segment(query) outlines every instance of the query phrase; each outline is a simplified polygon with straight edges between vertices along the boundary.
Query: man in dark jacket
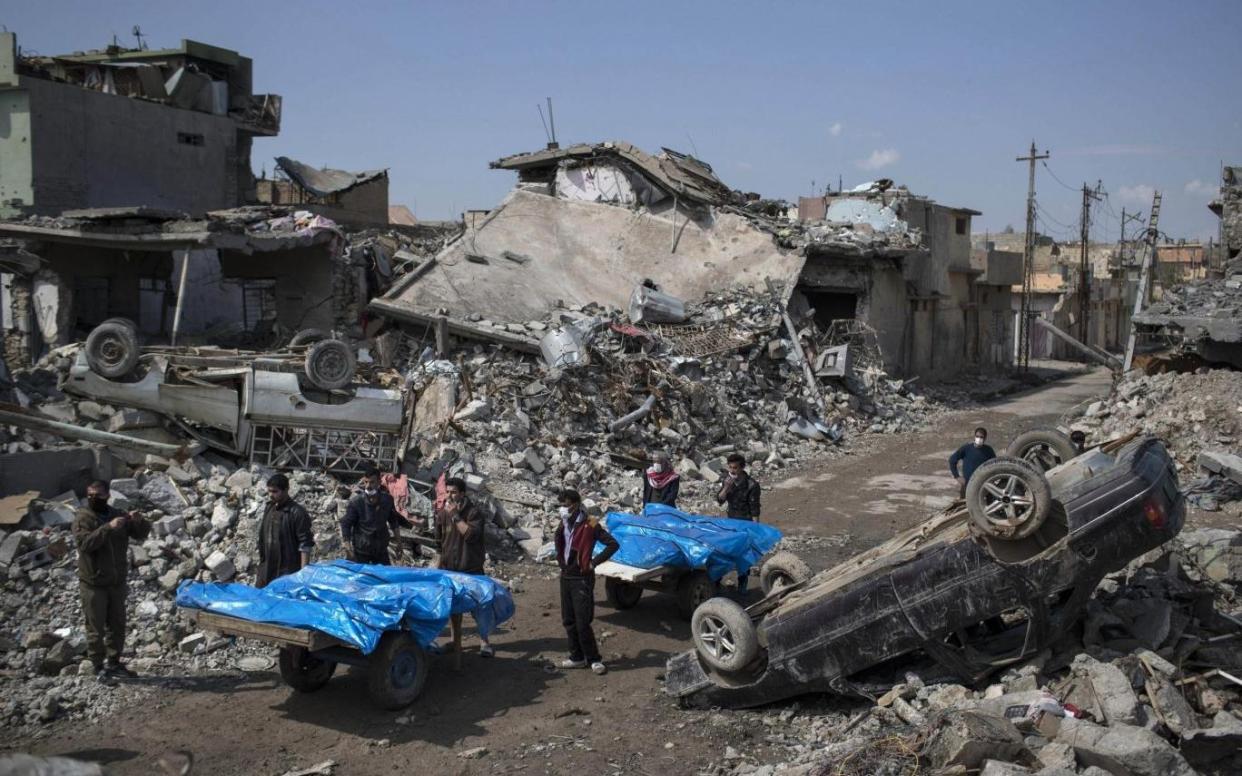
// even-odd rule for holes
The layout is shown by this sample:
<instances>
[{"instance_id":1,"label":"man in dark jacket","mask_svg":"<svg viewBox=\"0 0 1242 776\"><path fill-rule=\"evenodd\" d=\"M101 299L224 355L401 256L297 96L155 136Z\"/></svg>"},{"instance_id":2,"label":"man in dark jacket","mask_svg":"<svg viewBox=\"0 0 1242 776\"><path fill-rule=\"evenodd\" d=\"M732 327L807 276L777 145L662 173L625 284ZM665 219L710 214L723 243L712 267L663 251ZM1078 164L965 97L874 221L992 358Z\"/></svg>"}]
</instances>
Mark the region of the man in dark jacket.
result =
<instances>
[{"instance_id":1,"label":"man in dark jacket","mask_svg":"<svg viewBox=\"0 0 1242 776\"><path fill-rule=\"evenodd\" d=\"M103 481L95 481L88 486L86 494L87 506L75 512L72 529L77 546L81 601L87 634L87 650L98 679L106 684L115 676L134 677L134 673L121 663L125 640L128 561L128 543L130 539L142 540L149 534L150 524L144 517L131 513L123 513L108 504L110 493L109 485Z\"/></svg>"},{"instance_id":2,"label":"man in dark jacket","mask_svg":"<svg viewBox=\"0 0 1242 776\"><path fill-rule=\"evenodd\" d=\"M399 537L402 520L396 511L393 498L382 488L380 471L373 464L365 468L363 490L350 499L340 525L342 539L350 550L350 558L359 563L390 565L388 545L392 535Z\"/></svg>"},{"instance_id":3,"label":"man in dark jacket","mask_svg":"<svg viewBox=\"0 0 1242 776\"><path fill-rule=\"evenodd\" d=\"M755 521L759 521L761 505L761 488L758 482L749 476L745 469L746 460L741 454L733 453L727 459L729 473L722 485L717 497L718 504L727 504L727 516L731 518Z\"/></svg>"},{"instance_id":4,"label":"man in dark jacket","mask_svg":"<svg viewBox=\"0 0 1242 776\"><path fill-rule=\"evenodd\" d=\"M483 575L486 554L484 517L481 511L466 495L467 485L461 478L453 477L445 479L445 499L442 507L438 508L435 513L436 531L440 546L439 568L458 572ZM450 619L456 668L460 670L462 653L461 642L462 614L453 614ZM481 633L480 657L491 658L494 654L494 650Z\"/></svg>"},{"instance_id":5,"label":"man in dark jacket","mask_svg":"<svg viewBox=\"0 0 1242 776\"><path fill-rule=\"evenodd\" d=\"M259 564L256 573L256 587L262 588L278 577L296 572L310 563L310 555L314 547L312 521L305 509L291 499L289 492L289 480L285 475L277 473L267 480L269 503L260 521L258 537Z\"/></svg>"},{"instance_id":6,"label":"man in dark jacket","mask_svg":"<svg viewBox=\"0 0 1242 776\"><path fill-rule=\"evenodd\" d=\"M669 456L661 451L653 456L653 463L643 474L642 503L644 507L650 503L662 504L675 508L679 492L679 475L673 470Z\"/></svg>"},{"instance_id":7,"label":"man in dark jacket","mask_svg":"<svg viewBox=\"0 0 1242 776\"><path fill-rule=\"evenodd\" d=\"M986 444L987 431L983 426L975 429L973 441L965 444L952 454L949 460L949 470L960 486L959 497L964 499L966 487L975 470L983 463L996 457L996 454L992 447ZM958 467L961 463L961 473L959 474Z\"/></svg>"},{"instance_id":8,"label":"man in dark jacket","mask_svg":"<svg viewBox=\"0 0 1242 776\"><path fill-rule=\"evenodd\" d=\"M559 664L563 668L584 668L589 665L593 673L601 675L607 671L595 639L591 625L594 613L594 598L595 568L619 550L619 544L595 518L589 518L583 509L579 492L567 488L558 495L560 523L555 538L556 557L561 570L560 584L562 620L568 636L570 656ZM598 555L593 555L596 542L602 543L606 549Z\"/></svg>"}]
</instances>

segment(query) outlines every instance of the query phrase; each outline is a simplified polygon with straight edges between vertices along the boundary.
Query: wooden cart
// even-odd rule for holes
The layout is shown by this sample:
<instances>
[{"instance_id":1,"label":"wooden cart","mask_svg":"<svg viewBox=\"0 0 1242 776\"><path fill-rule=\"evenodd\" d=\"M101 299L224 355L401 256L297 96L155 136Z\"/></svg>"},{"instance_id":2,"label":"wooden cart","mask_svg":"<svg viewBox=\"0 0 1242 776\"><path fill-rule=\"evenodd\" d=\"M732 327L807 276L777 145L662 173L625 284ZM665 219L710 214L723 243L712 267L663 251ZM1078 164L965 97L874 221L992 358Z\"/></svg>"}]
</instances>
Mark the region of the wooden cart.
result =
<instances>
[{"instance_id":1,"label":"wooden cart","mask_svg":"<svg viewBox=\"0 0 1242 776\"><path fill-rule=\"evenodd\" d=\"M718 594L719 585L711 580L705 571L662 566L650 569L639 568L609 560L596 567L595 572L597 576L604 578L607 601L613 607L619 610L631 609L638 603L644 590L652 590L676 595L679 613L688 620L700 603Z\"/></svg>"},{"instance_id":2,"label":"wooden cart","mask_svg":"<svg viewBox=\"0 0 1242 776\"><path fill-rule=\"evenodd\" d=\"M368 668L368 693L377 705L386 709L398 709L410 705L421 693L427 680L429 661L426 653L407 631L391 631L384 633L372 655L364 655L356 648L330 635L317 630L254 622L231 616L194 609L186 609L187 616L200 628L280 646L279 668L282 679L297 692L310 693L321 689L334 674L338 663Z\"/></svg>"}]
</instances>

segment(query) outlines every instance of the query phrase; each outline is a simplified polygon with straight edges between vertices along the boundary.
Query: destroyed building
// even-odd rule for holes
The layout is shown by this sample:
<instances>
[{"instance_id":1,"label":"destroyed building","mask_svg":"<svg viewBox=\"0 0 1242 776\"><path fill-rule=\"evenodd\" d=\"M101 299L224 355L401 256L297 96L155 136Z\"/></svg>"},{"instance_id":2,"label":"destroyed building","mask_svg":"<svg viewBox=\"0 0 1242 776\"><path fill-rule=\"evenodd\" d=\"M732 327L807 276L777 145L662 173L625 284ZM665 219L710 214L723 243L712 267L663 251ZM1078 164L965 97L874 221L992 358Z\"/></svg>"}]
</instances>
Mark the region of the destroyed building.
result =
<instances>
[{"instance_id":1,"label":"destroyed building","mask_svg":"<svg viewBox=\"0 0 1242 776\"><path fill-rule=\"evenodd\" d=\"M1225 166L1222 172L1222 180L1219 196L1209 204L1209 208L1220 218L1220 241L1224 251L1224 260L1230 260L1242 256L1242 166Z\"/></svg>"},{"instance_id":2,"label":"destroyed building","mask_svg":"<svg viewBox=\"0 0 1242 776\"><path fill-rule=\"evenodd\" d=\"M297 206L344 224L372 225L389 223L388 187L389 183L387 170L375 170L356 172L325 168L318 169L287 157L277 157L273 178L260 178L256 183L257 201L264 204Z\"/></svg>"},{"instance_id":3,"label":"destroyed building","mask_svg":"<svg viewBox=\"0 0 1242 776\"><path fill-rule=\"evenodd\" d=\"M129 49L114 45L100 51L51 56L27 54L19 49L14 32L0 33L0 122L6 129L0 137L0 217L35 214L52 216L71 209L139 206L184 211L199 217L210 210L235 207L254 200L254 178L250 168L253 138L276 136L280 128L281 97L273 94L252 94L252 61L236 52L187 39L177 48L159 50Z\"/></svg>"}]
</instances>

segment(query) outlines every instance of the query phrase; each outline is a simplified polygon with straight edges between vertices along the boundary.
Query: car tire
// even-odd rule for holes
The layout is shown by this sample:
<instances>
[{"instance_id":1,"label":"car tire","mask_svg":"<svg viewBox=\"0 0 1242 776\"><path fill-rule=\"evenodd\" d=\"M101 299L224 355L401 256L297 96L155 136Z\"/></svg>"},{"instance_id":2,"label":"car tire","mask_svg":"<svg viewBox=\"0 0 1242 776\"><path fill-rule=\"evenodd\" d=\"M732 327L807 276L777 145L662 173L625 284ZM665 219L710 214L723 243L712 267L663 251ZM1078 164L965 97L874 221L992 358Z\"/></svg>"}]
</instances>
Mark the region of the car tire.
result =
<instances>
[{"instance_id":1,"label":"car tire","mask_svg":"<svg viewBox=\"0 0 1242 776\"><path fill-rule=\"evenodd\" d=\"M328 339L329 335L322 330L314 328L308 328L297 331L289 341L289 347L295 347L309 345Z\"/></svg>"},{"instance_id":2,"label":"car tire","mask_svg":"<svg viewBox=\"0 0 1242 776\"><path fill-rule=\"evenodd\" d=\"M93 372L109 379L116 379L124 377L134 370L139 358L139 347L136 334L130 326L114 320L102 323L94 328L87 337L85 345L85 354L88 365Z\"/></svg>"},{"instance_id":3,"label":"car tire","mask_svg":"<svg viewBox=\"0 0 1242 776\"><path fill-rule=\"evenodd\" d=\"M605 583L606 600L614 608L620 610L628 610L637 605L643 593L643 589L641 585L610 578L606 578Z\"/></svg>"},{"instance_id":4,"label":"car tire","mask_svg":"<svg viewBox=\"0 0 1242 776\"><path fill-rule=\"evenodd\" d=\"M281 677L286 684L297 692L306 693L314 692L322 688L334 674L337 665L334 661L322 660L312 655L303 647L285 647L280 650L278 663Z\"/></svg>"},{"instance_id":5,"label":"car tire","mask_svg":"<svg viewBox=\"0 0 1242 776\"><path fill-rule=\"evenodd\" d=\"M1055 429L1038 429L1021 434L1010 443L1005 455L1026 461L1045 472L1076 457L1077 453L1074 445L1068 436Z\"/></svg>"},{"instance_id":6,"label":"car tire","mask_svg":"<svg viewBox=\"0 0 1242 776\"><path fill-rule=\"evenodd\" d=\"M683 619L690 619L699 605L716 595L718 587L716 583L711 580L705 571L694 571L681 577L677 586L678 609Z\"/></svg>"},{"instance_id":7,"label":"car tire","mask_svg":"<svg viewBox=\"0 0 1242 776\"><path fill-rule=\"evenodd\" d=\"M973 472L966 489L966 502L971 522L978 531L989 537L1005 540L1018 540L1028 537L1039 530L1051 512L1052 502L1051 489L1045 476L1028 462L1015 458L999 457L983 463Z\"/></svg>"},{"instance_id":8,"label":"car tire","mask_svg":"<svg viewBox=\"0 0 1242 776\"><path fill-rule=\"evenodd\" d=\"M800 558L792 552L781 551L774 554L763 563L760 570L760 579L761 587L765 596L777 589L806 581L813 576L810 567Z\"/></svg>"},{"instance_id":9,"label":"car tire","mask_svg":"<svg viewBox=\"0 0 1242 776\"><path fill-rule=\"evenodd\" d=\"M718 597L707 600L696 609L691 620L692 636L697 653L706 664L715 670L727 673L738 672L750 665L759 655L760 649L756 627L742 606L731 599Z\"/></svg>"},{"instance_id":10,"label":"car tire","mask_svg":"<svg viewBox=\"0 0 1242 776\"><path fill-rule=\"evenodd\" d=\"M374 703L384 709L394 710L406 707L420 695L426 683L428 672L428 661L425 653L409 633L393 631L384 634L370 660L368 679L369 694Z\"/></svg>"},{"instance_id":11,"label":"car tire","mask_svg":"<svg viewBox=\"0 0 1242 776\"><path fill-rule=\"evenodd\" d=\"M326 339L312 345L306 354L304 370L307 378L316 387L327 390L343 388L351 383L355 375L356 365L355 355L351 347L343 341L335 339Z\"/></svg>"},{"instance_id":12,"label":"car tire","mask_svg":"<svg viewBox=\"0 0 1242 776\"><path fill-rule=\"evenodd\" d=\"M114 317L105 320L101 324L114 323L118 323L128 327L134 332L136 339L139 333L138 326L133 320L122 317Z\"/></svg>"}]
</instances>

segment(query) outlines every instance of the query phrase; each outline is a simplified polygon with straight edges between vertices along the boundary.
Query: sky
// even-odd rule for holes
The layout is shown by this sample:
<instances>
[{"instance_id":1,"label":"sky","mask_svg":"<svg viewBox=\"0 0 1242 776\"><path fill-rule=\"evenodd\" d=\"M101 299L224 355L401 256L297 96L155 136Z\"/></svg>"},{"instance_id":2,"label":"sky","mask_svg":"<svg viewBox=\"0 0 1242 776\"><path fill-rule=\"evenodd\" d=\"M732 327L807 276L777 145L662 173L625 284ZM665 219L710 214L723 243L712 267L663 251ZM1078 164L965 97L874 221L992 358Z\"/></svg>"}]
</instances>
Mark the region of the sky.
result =
<instances>
[{"instance_id":1,"label":"sky","mask_svg":"<svg viewBox=\"0 0 1242 776\"><path fill-rule=\"evenodd\" d=\"M115 36L127 43L139 24L151 48L174 46L184 37L232 49L254 59L255 91L282 94L285 108L279 137L255 139L252 166L270 172L275 155L347 170L388 168L392 204L405 203L422 219L443 219L495 204L513 184L514 174L487 168L498 157L543 147L547 140L536 105L552 97L557 138L563 144L619 139L654 152L665 146L702 157L730 187L792 201L842 180L846 187L884 176L945 204L982 210L973 231L1024 228L1027 167L1016 161L1034 143L1052 156L1036 170L1041 233L1077 240L1082 184L1100 182L1106 194L1092 216L1092 239L1117 240L1121 211L1147 213L1154 189L1164 193L1160 230L1175 238L1214 238L1219 220L1205 207L1218 191L1221 164L1242 164L1242 3L1234 0L1179 2L851 2L466 2L443 3L333 2L91 3L10 3L0 5L0 21L27 51L49 54L101 48Z\"/></svg>"}]
</instances>

